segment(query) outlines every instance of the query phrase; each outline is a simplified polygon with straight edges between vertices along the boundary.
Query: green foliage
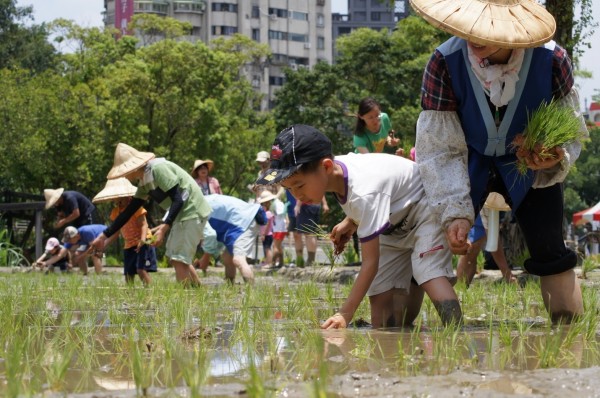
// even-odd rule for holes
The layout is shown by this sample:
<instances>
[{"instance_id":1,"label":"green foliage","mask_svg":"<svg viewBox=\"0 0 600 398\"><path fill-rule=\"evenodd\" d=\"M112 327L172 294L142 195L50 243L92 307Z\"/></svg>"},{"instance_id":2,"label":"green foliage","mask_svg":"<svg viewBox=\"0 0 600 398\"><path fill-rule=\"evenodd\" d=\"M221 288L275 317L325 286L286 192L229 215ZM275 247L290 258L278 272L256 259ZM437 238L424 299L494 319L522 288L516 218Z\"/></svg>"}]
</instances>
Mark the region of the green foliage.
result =
<instances>
[{"instance_id":1,"label":"green foliage","mask_svg":"<svg viewBox=\"0 0 600 398\"><path fill-rule=\"evenodd\" d=\"M0 69L8 68L13 69L25 68L35 74L53 66L56 54L55 50L48 40L48 31L46 25L25 24L33 19L33 10L31 6L25 7L16 6L16 0L0 0Z\"/></svg>"},{"instance_id":2,"label":"green foliage","mask_svg":"<svg viewBox=\"0 0 600 398\"><path fill-rule=\"evenodd\" d=\"M600 128L594 127L589 130L590 140L584 142L583 148L574 168L571 169L565 181L565 213L569 221L574 213L590 207L594 205L600 201L600 185L596 182L600 181Z\"/></svg>"},{"instance_id":3,"label":"green foliage","mask_svg":"<svg viewBox=\"0 0 600 398\"><path fill-rule=\"evenodd\" d=\"M3 120L3 138L0 147L4 155L0 161L0 180L3 185L18 191L40 193L44 188L60 186L94 196L104 185L106 174L112 165L114 150L118 142L124 142L142 151L151 151L188 169L196 158L211 158L216 164L214 173L226 194L246 192L245 186L255 178L254 155L272 141L275 131L270 115L254 111L261 99L241 73L246 63L258 64L269 56L268 48L241 36L217 41L212 47L179 39L187 32L184 25L170 24L161 18L152 29L152 18L144 18L142 28L165 34L166 39L141 48L136 47L137 40L130 37L115 39L115 31L80 27L69 21L57 20L52 25L58 43L75 51L61 55L60 68L32 76L27 70L0 70L0 96L5 99L0 105L0 116Z\"/></svg>"},{"instance_id":4,"label":"green foliage","mask_svg":"<svg viewBox=\"0 0 600 398\"><path fill-rule=\"evenodd\" d=\"M0 266L14 267L23 266L28 266L31 264L29 262L23 254L22 249L11 244L10 241L8 231L6 228L0 229Z\"/></svg>"}]
</instances>

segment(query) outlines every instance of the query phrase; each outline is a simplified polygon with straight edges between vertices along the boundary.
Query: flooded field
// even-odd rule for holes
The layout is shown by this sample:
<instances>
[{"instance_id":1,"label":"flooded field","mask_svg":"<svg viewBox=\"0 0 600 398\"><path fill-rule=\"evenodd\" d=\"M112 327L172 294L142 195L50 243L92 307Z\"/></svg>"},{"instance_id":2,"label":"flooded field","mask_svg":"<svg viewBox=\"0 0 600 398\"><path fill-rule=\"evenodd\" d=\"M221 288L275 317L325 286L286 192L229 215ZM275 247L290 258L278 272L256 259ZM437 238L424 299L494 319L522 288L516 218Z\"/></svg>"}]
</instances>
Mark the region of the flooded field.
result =
<instances>
[{"instance_id":1,"label":"flooded field","mask_svg":"<svg viewBox=\"0 0 600 398\"><path fill-rule=\"evenodd\" d=\"M323 331L317 326L337 310L350 288L346 284L291 281L278 275L258 277L254 286L224 284L218 274L211 275L199 289L185 289L175 283L171 272L155 274L151 287L126 287L120 274L84 277L80 275L0 274L0 396L160 397L233 396L323 397L384 396L433 397L477 396L494 397L517 396L600 396L600 344L597 282L592 279L584 282L585 316L570 326L550 326L535 280L522 287L478 279L469 289L457 286L465 317L464 326L443 328L431 303L426 299L414 328L374 330L364 321L369 319L366 299L358 311L356 326L347 330Z\"/></svg>"}]
</instances>

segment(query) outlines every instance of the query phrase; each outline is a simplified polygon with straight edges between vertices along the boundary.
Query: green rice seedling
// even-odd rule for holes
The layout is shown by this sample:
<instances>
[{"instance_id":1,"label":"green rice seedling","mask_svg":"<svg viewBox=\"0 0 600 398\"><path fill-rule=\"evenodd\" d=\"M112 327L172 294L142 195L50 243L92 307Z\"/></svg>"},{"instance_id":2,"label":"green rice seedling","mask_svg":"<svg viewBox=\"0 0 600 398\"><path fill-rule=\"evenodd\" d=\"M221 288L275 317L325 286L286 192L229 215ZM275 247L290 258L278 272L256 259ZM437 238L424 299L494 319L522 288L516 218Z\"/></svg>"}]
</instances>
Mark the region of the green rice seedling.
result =
<instances>
[{"instance_id":1,"label":"green rice seedling","mask_svg":"<svg viewBox=\"0 0 600 398\"><path fill-rule=\"evenodd\" d=\"M513 142L513 146L518 150L523 150L529 153L536 153L542 160L554 158L557 155L551 150L557 146L562 146L574 142L582 137L580 122L571 108L559 106L558 102L553 100L549 103L543 103L529 116L527 126L522 137L518 138ZM518 161L516 166L519 173L523 175L527 173L527 165L522 161Z\"/></svg>"},{"instance_id":2,"label":"green rice seedling","mask_svg":"<svg viewBox=\"0 0 600 398\"><path fill-rule=\"evenodd\" d=\"M327 390L329 379L329 374L327 361L325 359L323 353L323 347L321 344L321 349L318 354L320 358L318 368L318 373L316 377L313 377L310 393L311 398L325 398L329 397Z\"/></svg>"},{"instance_id":3,"label":"green rice seedling","mask_svg":"<svg viewBox=\"0 0 600 398\"><path fill-rule=\"evenodd\" d=\"M324 240L330 242L331 240L331 234L323 229L321 226L312 220L311 221L311 225L303 227L302 232L312 235L317 237L317 239ZM332 268L337 261L341 253L336 252L332 246L327 246L329 247L323 248Z\"/></svg>"},{"instance_id":4,"label":"green rice seedling","mask_svg":"<svg viewBox=\"0 0 600 398\"><path fill-rule=\"evenodd\" d=\"M46 359L44 366L47 382L50 389L57 392L63 390L67 373L72 360L75 349L68 338L68 334L66 333L64 328L59 332L47 346L45 353Z\"/></svg>"},{"instance_id":5,"label":"green rice seedling","mask_svg":"<svg viewBox=\"0 0 600 398\"><path fill-rule=\"evenodd\" d=\"M585 258L584 258L581 265L582 272L581 276L583 279L587 279L588 275L588 273L593 271L597 269L600 265L599 257L598 259L597 256L589 256Z\"/></svg>"}]
</instances>

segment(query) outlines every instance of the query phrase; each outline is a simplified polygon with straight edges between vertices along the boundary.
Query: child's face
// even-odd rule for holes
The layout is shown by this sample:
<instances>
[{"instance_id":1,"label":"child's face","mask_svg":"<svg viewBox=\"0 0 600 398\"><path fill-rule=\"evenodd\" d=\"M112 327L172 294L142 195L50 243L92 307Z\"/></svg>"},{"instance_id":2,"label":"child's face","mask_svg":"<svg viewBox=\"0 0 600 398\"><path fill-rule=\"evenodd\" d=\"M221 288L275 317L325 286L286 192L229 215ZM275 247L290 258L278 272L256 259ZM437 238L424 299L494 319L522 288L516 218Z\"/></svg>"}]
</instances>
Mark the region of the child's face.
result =
<instances>
[{"instance_id":1,"label":"child's face","mask_svg":"<svg viewBox=\"0 0 600 398\"><path fill-rule=\"evenodd\" d=\"M319 167L316 171L308 173L297 172L290 177L284 180L281 184L284 188L288 189L295 198L306 204L320 204L325 193L328 181L328 177L323 167Z\"/></svg>"}]
</instances>

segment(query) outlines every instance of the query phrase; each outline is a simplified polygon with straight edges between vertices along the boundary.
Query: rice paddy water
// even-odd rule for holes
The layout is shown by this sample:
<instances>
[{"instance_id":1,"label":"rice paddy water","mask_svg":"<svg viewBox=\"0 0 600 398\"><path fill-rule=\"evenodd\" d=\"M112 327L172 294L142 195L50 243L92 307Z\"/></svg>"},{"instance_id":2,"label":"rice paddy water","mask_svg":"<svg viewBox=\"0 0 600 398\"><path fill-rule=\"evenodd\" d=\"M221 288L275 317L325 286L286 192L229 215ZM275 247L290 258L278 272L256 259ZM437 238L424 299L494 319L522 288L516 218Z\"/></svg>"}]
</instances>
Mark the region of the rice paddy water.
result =
<instances>
[{"instance_id":1,"label":"rice paddy water","mask_svg":"<svg viewBox=\"0 0 600 398\"><path fill-rule=\"evenodd\" d=\"M517 395L562 396L568 393L593 397L600 384L596 377L600 363L598 296L600 273L592 269L584 283L585 315L570 326L552 326L549 322L535 280L522 286L477 279L468 289L463 285L456 286L466 319L463 326L443 328L434 307L426 298L420 315L412 328L374 330L364 325L370 316L366 299L357 312L354 326L346 330L321 331L318 324L338 310L351 285L290 280L279 275L259 276L254 286L224 284L222 275L213 270L201 287L189 290L175 283L171 272L156 273L151 286L125 286L120 272L97 276L0 273L0 396L164 397L171 396L282 396L286 397L399 396Z\"/></svg>"}]
</instances>

